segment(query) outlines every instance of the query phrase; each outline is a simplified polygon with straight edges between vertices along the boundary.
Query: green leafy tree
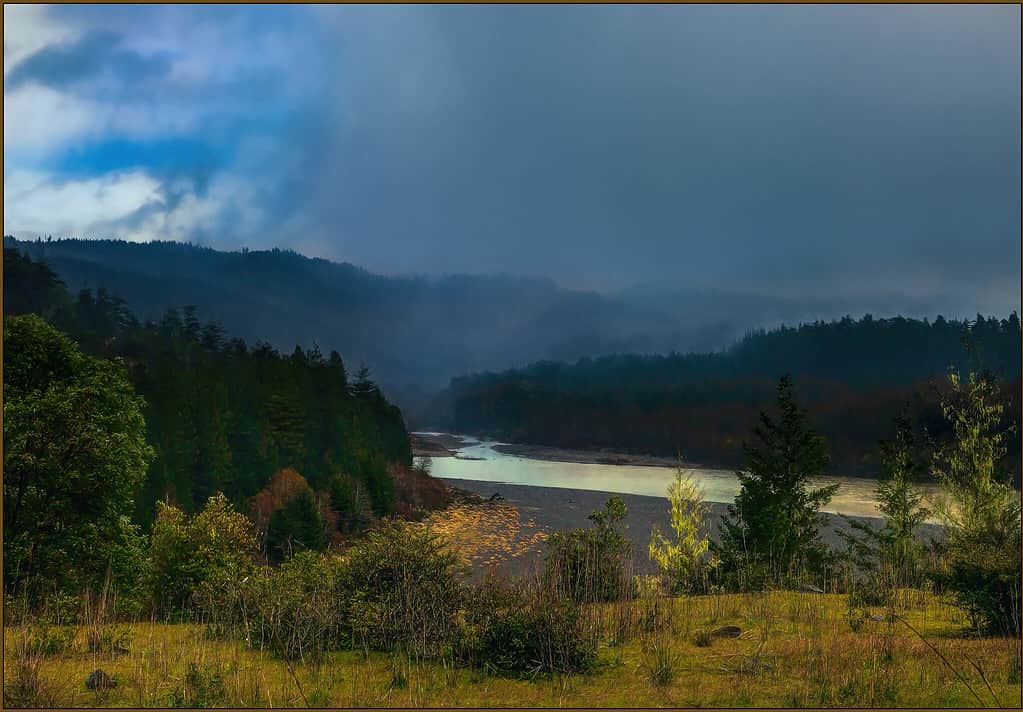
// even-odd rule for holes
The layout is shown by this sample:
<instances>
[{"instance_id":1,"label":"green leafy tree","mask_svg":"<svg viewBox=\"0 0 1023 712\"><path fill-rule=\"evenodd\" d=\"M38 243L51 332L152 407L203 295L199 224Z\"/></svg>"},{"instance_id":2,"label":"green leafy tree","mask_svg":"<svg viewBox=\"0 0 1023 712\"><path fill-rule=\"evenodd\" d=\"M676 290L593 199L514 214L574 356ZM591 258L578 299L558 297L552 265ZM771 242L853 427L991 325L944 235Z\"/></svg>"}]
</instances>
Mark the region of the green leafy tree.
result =
<instances>
[{"instance_id":1,"label":"green leafy tree","mask_svg":"<svg viewBox=\"0 0 1023 712\"><path fill-rule=\"evenodd\" d=\"M122 558L122 549L135 547L131 529L122 519L133 510L133 499L141 485L154 452L146 443L142 399L136 395L121 361L95 359L81 353L72 340L35 315L5 318L4 329L4 564L6 589L13 591L28 583L77 594L81 588L102 586L108 569Z\"/></svg>"},{"instance_id":2,"label":"green leafy tree","mask_svg":"<svg viewBox=\"0 0 1023 712\"><path fill-rule=\"evenodd\" d=\"M185 610L193 601L193 597L203 586L223 586L242 580L252 571L256 549L256 535L249 519L237 511L223 494L218 493L209 498L201 510L191 518L179 508L160 502L151 537L149 583L153 601L159 609L171 613Z\"/></svg>"},{"instance_id":3,"label":"green leafy tree","mask_svg":"<svg viewBox=\"0 0 1023 712\"><path fill-rule=\"evenodd\" d=\"M662 534L658 526L654 525L649 546L649 556L658 566L661 572L669 581L672 589L677 592L687 592L698 588L702 565L709 546L709 538L701 532L708 509L701 489L680 461L676 469L675 478L668 489L668 498L670 505L670 523L675 539L669 539Z\"/></svg>"},{"instance_id":4,"label":"green leafy tree","mask_svg":"<svg viewBox=\"0 0 1023 712\"><path fill-rule=\"evenodd\" d=\"M1006 452L1007 430L1002 422L1003 404L999 401L997 385L991 375L971 373L965 383L953 371L949 376L951 390L942 400L943 411L954 436L938 450L935 466L947 497L938 503L937 510L946 524L948 539L942 549L946 555L947 569L936 574L939 582L952 592L978 629L984 632L1020 635L1021 541L1021 513L1019 496L1011 487L1009 474L1002 465Z\"/></svg>"},{"instance_id":5,"label":"green leafy tree","mask_svg":"<svg viewBox=\"0 0 1023 712\"><path fill-rule=\"evenodd\" d=\"M811 478L822 475L829 462L824 439L810 427L805 411L798 407L793 398L791 378L786 375L780 380L777 390L778 419L762 411L755 433L760 442L758 446L744 446L747 462L746 469L736 472L741 490L722 521L721 543L717 548L720 557L722 574L741 587L757 587L769 583L783 583L803 573L813 573L819 570L827 558L827 551L818 534L821 518L818 512L832 497L839 485L816 488L810 486Z\"/></svg>"}]
</instances>

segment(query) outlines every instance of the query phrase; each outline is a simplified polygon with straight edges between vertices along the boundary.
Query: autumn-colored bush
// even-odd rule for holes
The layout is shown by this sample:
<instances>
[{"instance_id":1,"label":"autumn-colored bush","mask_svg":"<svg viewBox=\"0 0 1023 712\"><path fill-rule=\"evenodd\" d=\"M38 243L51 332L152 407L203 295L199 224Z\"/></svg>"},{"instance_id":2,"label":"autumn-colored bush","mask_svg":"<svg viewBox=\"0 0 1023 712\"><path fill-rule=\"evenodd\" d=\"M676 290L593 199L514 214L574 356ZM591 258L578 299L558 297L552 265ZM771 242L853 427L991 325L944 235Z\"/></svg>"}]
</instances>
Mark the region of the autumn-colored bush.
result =
<instances>
[{"instance_id":1,"label":"autumn-colored bush","mask_svg":"<svg viewBox=\"0 0 1023 712\"><path fill-rule=\"evenodd\" d=\"M249 512L268 558L275 563L301 550L323 550L338 531L339 515L331 508L331 494L314 492L304 477L292 468L283 468L272 476L265 488L249 499Z\"/></svg>"}]
</instances>

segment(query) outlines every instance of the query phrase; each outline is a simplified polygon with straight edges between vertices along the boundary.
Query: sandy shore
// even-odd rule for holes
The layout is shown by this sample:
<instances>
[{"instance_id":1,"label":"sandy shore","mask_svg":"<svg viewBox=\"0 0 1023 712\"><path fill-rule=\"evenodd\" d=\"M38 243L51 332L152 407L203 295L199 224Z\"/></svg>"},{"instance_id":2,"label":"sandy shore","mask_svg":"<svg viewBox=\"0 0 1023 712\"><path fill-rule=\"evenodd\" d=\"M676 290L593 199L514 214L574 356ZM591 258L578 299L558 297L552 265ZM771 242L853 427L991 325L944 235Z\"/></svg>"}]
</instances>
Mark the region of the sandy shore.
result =
<instances>
[{"instance_id":1,"label":"sandy shore","mask_svg":"<svg viewBox=\"0 0 1023 712\"><path fill-rule=\"evenodd\" d=\"M410 442L414 457L444 457L453 456L457 448L464 446L464 441L456 436L443 433L410 433Z\"/></svg>"},{"instance_id":2,"label":"sandy shore","mask_svg":"<svg viewBox=\"0 0 1023 712\"><path fill-rule=\"evenodd\" d=\"M592 526L586 516L603 506L612 493L583 490L517 485L469 480L443 479L449 487L479 495L484 500L498 494L500 498L490 501L466 500L447 513L437 512L438 521L444 521L448 535L465 543L474 569L482 571L492 568L501 573L515 575L528 571L541 560L544 539L555 531ZM633 546L636 573L653 573L653 566L646 554L652 526L656 523L664 532L669 529L668 501L665 497L619 494L627 505L626 534ZM822 537L829 545L838 546L843 542L834 531L849 528L846 520L840 515L828 514L821 530ZM725 514L727 505L720 503L708 503L707 528L712 538L718 538L721 516ZM924 538L937 535L941 527L925 524L919 531ZM874 518L855 518L873 523L879 522Z\"/></svg>"},{"instance_id":3,"label":"sandy shore","mask_svg":"<svg viewBox=\"0 0 1023 712\"><path fill-rule=\"evenodd\" d=\"M649 455L639 455L606 450L582 450L530 444L500 444L494 446L494 450L506 454L546 461L571 462L588 464L653 466L662 467L675 467L676 459ZM455 457L457 449L463 446L467 443L457 436L445 433L411 433L410 437L414 457ZM705 467L698 463L686 463L691 467Z\"/></svg>"}]
</instances>

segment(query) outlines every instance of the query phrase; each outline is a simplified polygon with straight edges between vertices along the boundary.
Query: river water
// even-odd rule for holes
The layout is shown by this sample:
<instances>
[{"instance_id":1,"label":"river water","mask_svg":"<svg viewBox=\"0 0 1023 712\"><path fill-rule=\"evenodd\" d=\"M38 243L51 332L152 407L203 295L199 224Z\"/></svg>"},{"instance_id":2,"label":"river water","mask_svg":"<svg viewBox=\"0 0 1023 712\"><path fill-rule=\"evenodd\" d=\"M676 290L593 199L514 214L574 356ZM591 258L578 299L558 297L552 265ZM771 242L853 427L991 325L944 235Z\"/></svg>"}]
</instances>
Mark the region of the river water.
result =
<instances>
[{"instance_id":1,"label":"river water","mask_svg":"<svg viewBox=\"0 0 1023 712\"><path fill-rule=\"evenodd\" d=\"M674 474L673 468L635 465L617 465L550 461L503 453L495 449L498 441L483 441L467 436L458 436L463 442L455 457L433 457L432 462L433 477L559 488L566 488L664 497ZM879 516L874 491L876 479L829 476L815 479L814 484L818 486L838 483L840 487L824 511L855 516ZM713 502L731 503L739 490L739 482L733 471L701 468L693 468L690 473L703 489L706 500ZM939 490L935 484L920 485L926 505Z\"/></svg>"}]
</instances>

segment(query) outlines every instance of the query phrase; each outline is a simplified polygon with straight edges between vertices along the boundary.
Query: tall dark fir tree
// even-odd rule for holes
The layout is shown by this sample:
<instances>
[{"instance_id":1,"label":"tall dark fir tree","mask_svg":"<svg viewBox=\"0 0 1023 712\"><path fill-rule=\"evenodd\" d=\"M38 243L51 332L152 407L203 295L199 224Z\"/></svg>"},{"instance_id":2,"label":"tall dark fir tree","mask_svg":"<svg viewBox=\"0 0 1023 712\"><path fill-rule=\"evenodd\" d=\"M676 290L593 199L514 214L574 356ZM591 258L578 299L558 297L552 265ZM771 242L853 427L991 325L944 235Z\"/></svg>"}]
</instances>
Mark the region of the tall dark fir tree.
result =
<instances>
[{"instance_id":1,"label":"tall dark fir tree","mask_svg":"<svg viewBox=\"0 0 1023 712\"><path fill-rule=\"evenodd\" d=\"M811 428L806 413L794 400L792 378L787 375L781 378L777 388L777 419L763 411L754 431L759 443L755 445L744 445L747 466L736 473L741 485L740 492L722 520L721 543L715 547L720 558L722 574L733 578L740 587L755 588L774 582L789 581L801 574L819 572L827 557L827 550L819 538L820 510L832 497L839 485L815 488L810 485L811 478L824 474L829 458L824 438Z\"/></svg>"}]
</instances>

